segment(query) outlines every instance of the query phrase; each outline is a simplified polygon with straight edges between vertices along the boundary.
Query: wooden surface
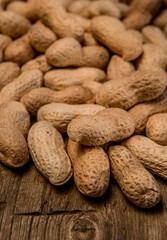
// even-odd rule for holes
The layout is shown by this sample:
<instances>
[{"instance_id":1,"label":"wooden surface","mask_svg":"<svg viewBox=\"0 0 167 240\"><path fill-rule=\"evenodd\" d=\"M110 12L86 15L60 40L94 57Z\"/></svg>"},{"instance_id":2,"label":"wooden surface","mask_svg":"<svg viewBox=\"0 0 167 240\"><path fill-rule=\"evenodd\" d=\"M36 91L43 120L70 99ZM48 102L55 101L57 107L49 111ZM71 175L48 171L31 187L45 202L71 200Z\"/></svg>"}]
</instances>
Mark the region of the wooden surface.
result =
<instances>
[{"instance_id":1,"label":"wooden surface","mask_svg":"<svg viewBox=\"0 0 167 240\"><path fill-rule=\"evenodd\" d=\"M161 188L162 194L162 201L158 206L151 210L143 210L134 206L125 199L116 182L112 178L110 186L106 194L102 197L98 199L93 199L87 198L80 194L71 179L66 185L59 187L54 187L38 173L31 161L27 166L22 169L16 170L8 168L0 163L0 240L6 240L10 239L15 240L44 240L42 239L51 240L103 240L167 240L167 183L159 178L157 180Z\"/></svg>"}]
</instances>

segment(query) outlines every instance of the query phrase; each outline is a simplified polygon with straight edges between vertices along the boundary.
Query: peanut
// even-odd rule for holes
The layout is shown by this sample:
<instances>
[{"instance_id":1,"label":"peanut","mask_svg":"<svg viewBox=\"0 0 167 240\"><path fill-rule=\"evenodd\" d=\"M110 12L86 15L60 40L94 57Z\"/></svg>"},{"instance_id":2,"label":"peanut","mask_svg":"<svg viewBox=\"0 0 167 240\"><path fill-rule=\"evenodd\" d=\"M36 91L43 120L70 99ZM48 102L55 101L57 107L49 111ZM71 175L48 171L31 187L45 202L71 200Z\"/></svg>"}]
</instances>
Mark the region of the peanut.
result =
<instances>
[{"instance_id":1,"label":"peanut","mask_svg":"<svg viewBox=\"0 0 167 240\"><path fill-rule=\"evenodd\" d=\"M38 170L54 185L61 185L67 182L71 177L73 172L72 169L70 160L65 150L65 146L61 135L50 123L45 121L41 121L34 124L30 130L28 136L28 144L32 158Z\"/></svg>"},{"instance_id":2,"label":"peanut","mask_svg":"<svg viewBox=\"0 0 167 240\"><path fill-rule=\"evenodd\" d=\"M115 18L106 16L97 16L99 17L94 17L92 20L91 26L92 32L96 40L108 47L111 51L117 54L122 56L125 61L130 61L134 60L139 57L143 50L142 47L142 38L138 31L132 30L126 30L122 22Z\"/></svg>"},{"instance_id":3,"label":"peanut","mask_svg":"<svg viewBox=\"0 0 167 240\"><path fill-rule=\"evenodd\" d=\"M12 38L17 38L27 33L31 25L29 21L26 18L19 14L15 12L9 11L1 11L0 16L0 31L4 34L9 36Z\"/></svg>"},{"instance_id":4,"label":"peanut","mask_svg":"<svg viewBox=\"0 0 167 240\"><path fill-rule=\"evenodd\" d=\"M46 105L45 105L38 110L37 117L38 121L42 121L44 120L50 122L57 130L61 132L65 132L67 131L67 127L71 120L80 115L94 115L101 110L105 109L104 108L104 107L94 104L88 104L74 105L59 103L51 103Z\"/></svg>"},{"instance_id":5,"label":"peanut","mask_svg":"<svg viewBox=\"0 0 167 240\"><path fill-rule=\"evenodd\" d=\"M92 33L88 32L85 32L84 34L83 45L86 46L94 46L99 45L99 44L93 36Z\"/></svg>"},{"instance_id":6,"label":"peanut","mask_svg":"<svg viewBox=\"0 0 167 240\"><path fill-rule=\"evenodd\" d=\"M11 62L4 62L0 64L0 75L1 73L0 80L0 90L6 85L11 82L17 77L18 77L20 73L20 69L18 65L18 64Z\"/></svg>"},{"instance_id":7,"label":"peanut","mask_svg":"<svg viewBox=\"0 0 167 240\"><path fill-rule=\"evenodd\" d=\"M84 83L82 85L82 86L87 88L91 90L94 94L95 95L96 95L98 91L102 84L102 83L90 80L88 80L84 81Z\"/></svg>"},{"instance_id":8,"label":"peanut","mask_svg":"<svg viewBox=\"0 0 167 240\"><path fill-rule=\"evenodd\" d=\"M161 7L162 3L162 0L149 0L143 1L137 0L133 0L130 5L131 9L128 15L123 21L123 22L127 29L128 28L132 28L139 29L143 27L145 25L149 24L153 17L158 12Z\"/></svg>"},{"instance_id":9,"label":"peanut","mask_svg":"<svg viewBox=\"0 0 167 240\"><path fill-rule=\"evenodd\" d=\"M52 69L51 65L49 65L46 59L46 56L44 55L39 55L39 56L27 62L23 65L22 66L21 70L24 71L28 70L37 69L44 73L45 73Z\"/></svg>"},{"instance_id":10,"label":"peanut","mask_svg":"<svg viewBox=\"0 0 167 240\"><path fill-rule=\"evenodd\" d=\"M167 129L166 125L167 119L167 113L160 113L152 116L148 119L146 126L146 133L147 137L154 141L155 142L162 145L167 145Z\"/></svg>"},{"instance_id":11,"label":"peanut","mask_svg":"<svg viewBox=\"0 0 167 240\"><path fill-rule=\"evenodd\" d=\"M105 68L107 65L109 58L109 52L104 47L100 46L87 46L82 48L82 47L78 41L73 38L65 38L57 41L52 44L46 51L46 56L48 63L56 67L80 66L90 67Z\"/></svg>"},{"instance_id":12,"label":"peanut","mask_svg":"<svg viewBox=\"0 0 167 240\"><path fill-rule=\"evenodd\" d=\"M23 72L18 78L17 78L13 81L5 86L1 91L0 96L0 104L13 100L19 101L22 96L28 91L29 91L34 88L39 87L42 85L43 78L42 73L38 70L31 70Z\"/></svg>"},{"instance_id":13,"label":"peanut","mask_svg":"<svg viewBox=\"0 0 167 240\"><path fill-rule=\"evenodd\" d=\"M159 13L161 14L157 14L159 15L154 19L153 24L157 26L158 27L162 28L163 29L167 24L167 9L164 9L164 10Z\"/></svg>"},{"instance_id":14,"label":"peanut","mask_svg":"<svg viewBox=\"0 0 167 240\"><path fill-rule=\"evenodd\" d=\"M72 162L74 173L74 180L77 187L79 191L83 194L87 196L94 197L99 197L103 195L106 191L108 187L110 178L110 169L109 160L107 155L103 149L104 148L98 147L89 147L78 144L69 139L68 144L68 153Z\"/></svg>"},{"instance_id":15,"label":"peanut","mask_svg":"<svg viewBox=\"0 0 167 240\"><path fill-rule=\"evenodd\" d=\"M80 67L82 68L70 69L59 69L50 71L44 75L44 84L45 86L55 90L60 90L73 85L82 85L86 80L88 81L103 82L106 80L106 76L105 72L100 69L96 68L86 67Z\"/></svg>"},{"instance_id":16,"label":"peanut","mask_svg":"<svg viewBox=\"0 0 167 240\"><path fill-rule=\"evenodd\" d=\"M113 141L115 142L120 141L132 135L135 129L135 125L133 120L129 114L125 111L121 109L117 108L109 108L111 109L107 109L100 111L95 115L91 116L87 115L83 116L79 116L74 119L69 123L67 131L69 137L74 141L87 146L93 146L102 145L108 142Z\"/></svg>"},{"instance_id":17,"label":"peanut","mask_svg":"<svg viewBox=\"0 0 167 240\"><path fill-rule=\"evenodd\" d=\"M34 58L35 54L35 53L29 42L28 37L28 35L25 35L21 37L10 43L6 49L4 54L5 60L10 61L12 61L19 64L22 64Z\"/></svg>"},{"instance_id":18,"label":"peanut","mask_svg":"<svg viewBox=\"0 0 167 240\"><path fill-rule=\"evenodd\" d=\"M135 71L135 68L133 64L134 63L128 62L124 60L120 57L116 55L113 55L111 58L109 63L107 67L107 78L109 79L113 79L120 78L127 75L132 72Z\"/></svg>"},{"instance_id":19,"label":"peanut","mask_svg":"<svg viewBox=\"0 0 167 240\"><path fill-rule=\"evenodd\" d=\"M140 134L144 131L148 118L154 114L163 112L167 112L167 90L165 90L163 94L156 99L152 101L139 104L133 107L128 111L131 115L135 122L136 127L135 128L135 132L136 134Z\"/></svg>"},{"instance_id":20,"label":"peanut","mask_svg":"<svg viewBox=\"0 0 167 240\"><path fill-rule=\"evenodd\" d=\"M130 201L137 206L143 208L150 208L155 206L159 202L161 198L160 191L158 184L154 178L144 167L141 163L126 147L116 145L118 146L111 146L109 149L108 154L110 159L111 171L112 174L115 179L118 183L122 191L125 195L129 201Z\"/></svg>"},{"instance_id":21,"label":"peanut","mask_svg":"<svg viewBox=\"0 0 167 240\"><path fill-rule=\"evenodd\" d=\"M76 104L90 103L94 103L94 94L87 88L80 86L72 86L57 92L48 88L41 87L32 89L31 91L23 95L23 96L20 101L24 104L27 109L31 114L31 115L35 115L38 109L44 105L53 102L61 103Z\"/></svg>"},{"instance_id":22,"label":"peanut","mask_svg":"<svg viewBox=\"0 0 167 240\"><path fill-rule=\"evenodd\" d=\"M167 148L166 146L162 146L156 143L148 138L144 136L139 135L135 135L126 140L123 144L125 146L137 157L146 168L154 174L159 176L164 179L167 180Z\"/></svg>"},{"instance_id":23,"label":"peanut","mask_svg":"<svg viewBox=\"0 0 167 240\"><path fill-rule=\"evenodd\" d=\"M154 44L148 43L143 45L143 53L136 61L136 66L138 70L148 70L155 71L166 70L167 64L167 54L165 54L163 50L158 46Z\"/></svg>"},{"instance_id":24,"label":"peanut","mask_svg":"<svg viewBox=\"0 0 167 240\"><path fill-rule=\"evenodd\" d=\"M39 52L40 52L44 53L49 46L55 41L56 41L56 35L47 27L39 21L34 24L33 24L29 30L28 36L29 38L30 43L33 47L33 48Z\"/></svg>"},{"instance_id":25,"label":"peanut","mask_svg":"<svg viewBox=\"0 0 167 240\"><path fill-rule=\"evenodd\" d=\"M167 77L165 72L161 71L157 72L149 71L138 71L140 70L133 72L126 76L119 79L114 79L107 82L102 85L98 92L96 96L96 101L97 103L106 107L117 107L125 109L129 109L131 107L136 104L144 101L148 101L152 100L156 98L162 94L166 87L167 81Z\"/></svg>"},{"instance_id":26,"label":"peanut","mask_svg":"<svg viewBox=\"0 0 167 240\"><path fill-rule=\"evenodd\" d=\"M163 50L166 55L167 53L167 42L166 37L163 31L159 28L155 26L149 25L147 26L142 29L142 33L144 36L145 43L146 42L152 43L158 46Z\"/></svg>"},{"instance_id":27,"label":"peanut","mask_svg":"<svg viewBox=\"0 0 167 240\"><path fill-rule=\"evenodd\" d=\"M2 34L0 34L0 64L3 60L4 56L4 51L7 47L12 41L12 40L9 36Z\"/></svg>"},{"instance_id":28,"label":"peanut","mask_svg":"<svg viewBox=\"0 0 167 240\"><path fill-rule=\"evenodd\" d=\"M73 19L65 10L58 1L50 0L37 0L36 3L36 11L43 22L47 25L55 32L57 36L61 38L68 37L72 37L77 39L78 41L82 41L83 37L84 31L80 23Z\"/></svg>"}]
</instances>

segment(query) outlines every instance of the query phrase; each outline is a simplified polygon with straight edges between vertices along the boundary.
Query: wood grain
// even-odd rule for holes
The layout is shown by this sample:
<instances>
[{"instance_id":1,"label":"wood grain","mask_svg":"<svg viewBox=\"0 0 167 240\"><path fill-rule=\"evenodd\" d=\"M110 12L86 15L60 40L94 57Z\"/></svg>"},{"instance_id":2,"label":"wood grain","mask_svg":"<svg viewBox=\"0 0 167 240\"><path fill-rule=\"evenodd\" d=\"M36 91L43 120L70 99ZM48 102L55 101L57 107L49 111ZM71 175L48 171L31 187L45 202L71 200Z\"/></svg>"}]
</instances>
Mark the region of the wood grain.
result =
<instances>
[{"instance_id":1,"label":"wood grain","mask_svg":"<svg viewBox=\"0 0 167 240\"><path fill-rule=\"evenodd\" d=\"M149 210L143 210L136 207L126 200L115 181L111 178L111 183L107 192L103 197L94 199L82 196L76 188L72 180L63 186L59 187L54 187L46 180L42 176L36 169L31 161L27 166L18 170L14 170L0 164L0 239L3 240L55 240L141 240L163 240L167 239L167 199L166 182L157 177L162 193L162 200L160 204L153 209Z\"/></svg>"}]
</instances>

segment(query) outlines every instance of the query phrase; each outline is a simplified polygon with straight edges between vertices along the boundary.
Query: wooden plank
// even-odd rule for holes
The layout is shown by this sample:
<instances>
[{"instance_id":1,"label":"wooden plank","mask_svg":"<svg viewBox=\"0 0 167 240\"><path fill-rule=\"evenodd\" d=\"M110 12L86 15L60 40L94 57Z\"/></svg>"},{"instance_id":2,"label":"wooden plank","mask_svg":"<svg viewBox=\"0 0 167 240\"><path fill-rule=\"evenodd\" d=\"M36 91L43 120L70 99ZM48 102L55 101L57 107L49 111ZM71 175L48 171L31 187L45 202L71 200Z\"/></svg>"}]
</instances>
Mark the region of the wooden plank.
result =
<instances>
[{"instance_id":1,"label":"wooden plank","mask_svg":"<svg viewBox=\"0 0 167 240\"><path fill-rule=\"evenodd\" d=\"M0 164L0 240L6 240L10 239L15 240L39 240L53 240L79 239L90 240L122 240L126 239L131 240L165 240L167 237L167 199L166 182L158 178L157 179L162 191L162 202L152 210L143 210L136 207L125 199L116 182L112 178L109 189L103 197L94 199L83 196L76 188L72 180L63 186L59 187L52 186L36 169L34 165L31 163L19 170L14 170L6 167Z\"/></svg>"}]
</instances>

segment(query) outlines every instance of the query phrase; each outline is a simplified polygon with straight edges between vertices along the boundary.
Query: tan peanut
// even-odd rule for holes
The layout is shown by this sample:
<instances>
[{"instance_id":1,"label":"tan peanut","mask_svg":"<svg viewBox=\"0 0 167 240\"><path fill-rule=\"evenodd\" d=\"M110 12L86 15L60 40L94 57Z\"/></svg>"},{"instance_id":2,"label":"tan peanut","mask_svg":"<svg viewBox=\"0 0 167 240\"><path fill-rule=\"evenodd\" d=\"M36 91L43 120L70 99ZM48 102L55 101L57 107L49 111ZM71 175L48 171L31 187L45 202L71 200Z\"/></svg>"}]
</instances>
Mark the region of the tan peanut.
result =
<instances>
[{"instance_id":1,"label":"tan peanut","mask_svg":"<svg viewBox=\"0 0 167 240\"><path fill-rule=\"evenodd\" d=\"M117 108L109 108L111 109L107 109L100 111L95 115L89 116L90 115L79 116L72 120L69 124L67 130L68 136L74 141L87 146L93 146L102 145L108 142L112 141L117 142L127 138L132 135L135 129L135 125L133 120L131 116L125 111L121 109Z\"/></svg>"},{"instance_id":2,"label":"tan peanut","mask_svg":"<svg viewBox=\"0 0 167 240\"><path fill-rule=\"evenodd\" d=\"M43 22L51 28L57 35L57 36L61 38L66 37L71 37L75 38L80 41L83 39L83 35L84 31L82 27L79 22L78 22L69 15L61 5L58 1L52 0L37 0L36 3L36 12L37 10L39 16Z\"/></svg>"},{"instance_id":3,"label":"tan peanut","mask_svg":"<svg viewBox=\"0 0 167 240\"><path fill-rule=\"evenodd\" d=\"M29 159L29 154L25 138L29 130L30 126L30 117L27 111L24 106L20 103L15 101L12 101L7 103L0 106L0 160L2 163L11 167L20 167L26 164Z\"/></svg>"},{"instance_id":4,"label":"tan peanut","mask_svg":"<svg viewBox=\"0 0 167 240\"><path fill-rule=\"evenodd\" d=\"M86 33L87 32L91 32L91 19L85 18L79 15L71 14L70 12L70 16L75 20L78 21Z\"/></svg>"},{"instance_id":5,"label":"tan peanut","mask_svg":"<svg viewBox=\"0 0 167 240\"><path fill-rule=\"evenodd\" d=\"M19 68L18 64L11 62L4 62L0 64L0 90L6 85L14 80L15 78L19 76L20 72L20 68Z\"/></svg>"},{"instance_id":6,"label":"tan peanut","mask_svg":"<svg viewBox=\"0 0 167 240\"><path fill-rule=\"evenodd\" d=\"M135 68L133 64L134 63L128 62L124 60L120 57L116 55L113 55L111 58L109 63L107 67L107 78L110 79L116 79L116 78L118 79L122 77L127 75L132 72L135 71Z\"/></svg>"},{"instance_id":7,"label":"tan peanut","mask_svg":"<svg viewBox=\"0 0 167 240\"><path fill-rule=\"evenodd\" d=\"M21 70L24 71L28 70L37 69L44 73L49 72L47 71L51 70L52 66L48 64L47 59L46 61L46 56L44 55L39 55L39 56L27 62L23 65L22 66Z\"/></svg>"},{"instance_id":8,"label":"tan peanut","mask_svg":"<svg viewBox=\"0 0 167 240\"><path fill-rule=\"evenodd\" d=\"M25 2L23 1L16 1L12 2L7 5L7 10L13 11L27 18L31 21L34 21L38 19L38 15L35 8L36 0L29 0Z\"/></svg>"},{"instance_id":9,"label":"tan peanut","mask_svg":"<svg viewBox=\"0 0 167 240\"><path fill-rule=\"evenodd\" d=\"M53 43L46 51L46 56L48 63L56 67L61 67L76 66L90 67L105 68L107 65L109 58L109 52L104 47L100 46L86 46L82 48L80 44L76 39L72 38L63 38L65 39L60 39Z\"/></svg>"},{"instance_id":10,"label":"tan peanut","mask_svg":"<svg viewBox=\"0 0 167 240\"><path fill-rule=\"evenodd\" d=\"M93 36L93 34L89 32L85 32L84 34L83 45L86 46L94 46L99 45L99 44Z\"/></svg>"},{"instance_id":11,"label":"tan peanut","mask_svg":"<svg viewBox=\"0 0 167 240\"><path fill-rule=\"evenodd\" d=\"M149 43L143 45L143 53L136 61L136 66L138 70L148 70L155 71L166 70L167 64L167 54L165 54L164 50L163 50L158 46L154 44Z\"/></svg>"},{"instance_id":12,"label":"tan peanut","mask_svg":"<svg viewBox=\"0 0 167 240\"><path fill-rule=\"evenodd\" d=\"M4 34L9 36L12 38L17 38L27 33L31 25L29 21L26 18L19 14L15 12L9 11L1 11L0 16L0 31Z\"/></svg>"},{"instance_id":13,"label":"tan peanut","mask_svg":"<svg viewBox=\"0 0 167 240\"><path fill-rule=\"evenodd\" d=\"M44 75L44 84L45 86L55 90L60 90L73 85L82 85L85 81L89 81L104 82L106 79L106 75L104 71L100 69L96 68L86 67L80 67L82 68L70 69L58 69L50 71Z\"/></svg>"},{"instance_id":14,"label":"tan peanut","mask_svg":"<svg viewBox=\"0 0 167 240\"><path fill-rule=\"evenodd\" d=\"M92 32L96 40L108 47L111 51L117 54L122 56L125 61L131 61L139 57L143 50L142 47L142 39L141 35L138 31L132 30L126 30L122 22L115 18L107 16L99 16L93 18L91 25Z\"/></svg>"},{"instance_id":15,"label":"tan peanut","mask_svg":"<svg viewBox=\"0 0 167 240\"><path fill-rule=\"evenodd\" d=\"M158 46L162 49L165 54L167 54L167 40L165 34L161 29L157 27L152 25L149 25L147 26L142 29L142 33L144 36L144 38L145 42L152 43Z\"/></svg>"},{"instance_id":16,"label":"tan peanut","mask_svg":"<svg viewBox=\"0 0 167 240\"><path fill-rule=\"evenodd\" d=\"M149 24L153 17L154 17L161 7L162 3L162 0L149 0L143 1L137 0L133 0L130 5L131 9L129 12L128 16L123 20L123 22L127 29L128 28L132 28L139 29L141 28L145 25Z\"/></svg>"},{"instance_id":17,"label":"tan peanut","mask_svg":"<svg viewBox=\"0 0 167 240\"><path fill-rule=\"evenodd\" d=\"M41 86L43 81L43 77L42 73L38 70L31 70L23 72L18 78L17 78L13 81L5 86L1 91L0 96L0 104L13 100L19 101L22 96L27 92L34 88L39 87Z\"/></svg>"},{"instance_id":18,"label":"tan peanut","mask_svg":"<svg viewBox=\"0 0 167 240\"><path fill-rule=\"evenodd\" d=\"M91 90L94 94L95 96L101 86L102 84L102 83L90 80L86 80L85 82L84 80L84 84L83 82L82 86L87 88Z\"/></svg>"},{"instance_id":19,"label":"tan peanut","mask_svg":"<svg viewBox=\"0 0 167 240\"><path fill-rule=\"evenodd\" d=\"M32 115L36 114L38 109L44 105L52 102L74 104L93 103L94 103L94 95L88 88L80 86L72 86L57 92L51 89L42 87L33 89L29 92L23 95L23 96L20 101L24 104L27 109Z\"/></svg>"},{"instance_id":20,"label":"tan peanut","mask_svg":"<svg viewBox=\"0 0 167 240\"><path fill-rule=\"evenodd\" d=\"M28 136L28 144L32 158L38 170L54 185L61 185L67 182L71 177L73 172L72 169L70 160L65 150L65 146L61 135L50 123L45 121L41 121L34 124L30 130Z\"/></svg>"},{"instance_id":21,"label":"tan peanut","mask_svg":"<svg viewBox=\"0 0 167 240\"><path fill-rule=\"evenodd\" d=\"M68 8L68 10L69 12L79 16L87 18L89 17L89 13L88 8L90 4L90 1L88 0L83 0L85 1L79 0L77 1L75 1L70 4Z\"/></svg>"},{"instance_id":22,"label":"tan peanut","mask_svg":"<svg viewBox=\"0 0 167 240\"><path fill-rule=\"evenodd\" d=\"M56 36L48 27L43 24L39 21L34 24L33 24L29 30L28 35L30 43L33 47L33 48L39 52L40 52L44 53L49 46L56 40Z\"/></svg>"},{"instance_id":23,"label":"tan peanut","mask_svg":"<svg viewBox=\"0 0 167 240\"><path fill-rule=\"evenodd\" d=\"M6 49L4 54L5 60L15 62L19 64L22 64L34 58L35 54L35 53L29 42L28 35L25 35L17 39L10 43Z\"/></svg>"},{"instance_id":24,"label":"tan peanut","mask_svg":"<svg viewBox=\"0 0 167 240\"><path fill-rule=\"evenodd\" d=\"M74 172L74 180L77 187L80 192L85 195L91 197L99 197L103 195L106 191L108 187L110 178L110 169L109 160L107 155L103 149L104 148L98 147L89 147L81 145L69 139L68 144L68 153L72 162L72 164Z\"/></svg>"},{"instance_id":25,"label":"tan peanut","mask_svg":"<svg viewBox=\"0 0 167 240\"><path fill-rule=\"evenodd\" d=\"M114 79L107 82L102 85L98 92L96 96L96 102L101 105L103 105L106 107L117 107L125 109L128 109L134 105L141 102L145 101L149 101L154 99L161 95L164 91L166 87L167 81L167 77L165 72L161 71L154 72L152 71L138 71L140 70L133 72L126 76L119 79Z\"/></svg>"},{"instance_id":26,"label":"tan peanut","mask_svg":"<svg viewBox=\"0 0 167 240\"><path fill-rule=\"evenodd\" d=\"M61 132L65 132L67 131L67 127L71 120L80 115L94 115L101 110L102 110L105 108L96 104L88 104L74 105L59 103L51 103L46 105L45 105L38 110L37 117L38 121L42 121L44 120L50 122L55 128Z\"/></svg>"},{"instance_id":27,"label":"tan peanut","mask_svg":"<svg viewBox=\"0 0 167 240\"><path fill-rule=\"evenodd\" d=\"M133 107L128 111L131 115L135 122L136 127L135 128L135 132L136 134L140 134L144 131L148 118L154 114L159 113L167 112L167 90L165 90L163 94L156 99L149 102L145 102L137 105Z\"/></svg>"},{"instance_id":28,"label":"tan peanut","mask_svg":"<svg viewBox=\"0 0 167 240\"><path fill-rule=\"evenodd\" d=\"M148 119L146 126L146 136L155 142L162 145L167 145L167 124L166 126L167 120L167 113L160 113L152 116Z\"/></svg>"},{"instance_id":29,"label":"tan peanut","mask_svg":"<svg viewBox=\"0 0 167 240\"><path fill-rule=\"evenodd\" d=\"M167 148L166 146L162 146L156 143L150 139L144 136L140 135L135 135L126 140L123 144L125 146L139 159L146 168L154 174L159 176L166 180L167 180Z\"/></svg>"},{"instance_id":30,"label":"tan peanut","mask_svg":"<svg viewBox=\"0 0 167 240\"><path fill-rule=\"evenodd\" d=\"M163 30L167 23L167 9L163 9L157 16L154 20L153 23L155 25L158 27L162 28Z\"/></svg>"},{"instance_id":31,"label":"tan peanut","mask_svg":"<svg viewBox=\"0 0 167 240\"><path fill-rule=\"evenodd\" d=\"M151 208L158 204L161 198L160 191L158 184L153 176L148 172L137 158L125 147L116 145L117 146L111 146L109 149L108 153L110 160L111 169L111 173L115 179L118 183L121 189L127 198L129 200L134 204L139 207L144 208Z\"/></svg>"},{"instance_id":32,"label":"tan peanut","mask_svg":"<svg viewBox=\"0 0 167 240\"><path fill-rule=\"evenodd\" d=\"M4 56L2 55L4 55L4 51L7 47L12 41L12 40L9 36L2 34L0 34L0 64L4 59L3 60Z\"/></svg>"}]
</instances>

